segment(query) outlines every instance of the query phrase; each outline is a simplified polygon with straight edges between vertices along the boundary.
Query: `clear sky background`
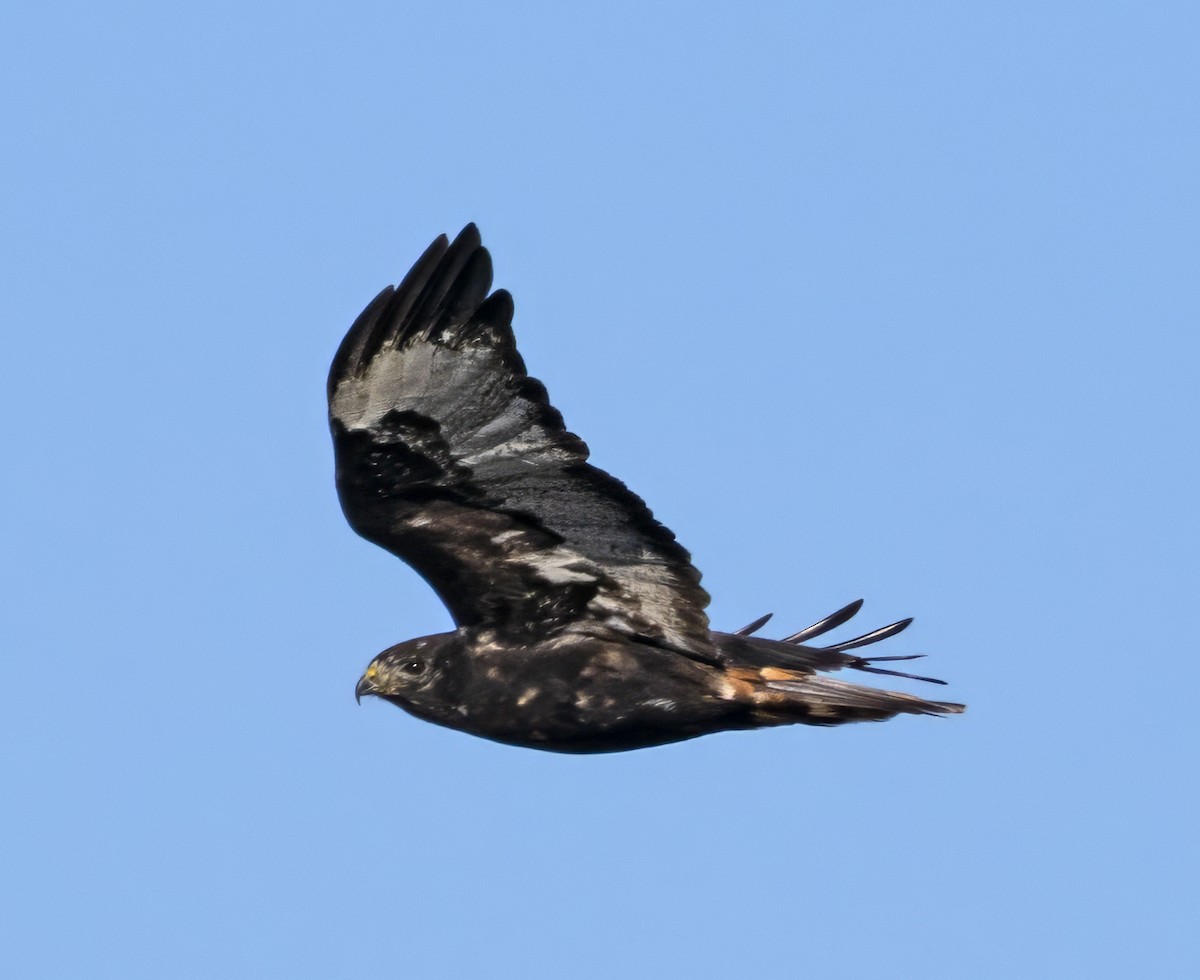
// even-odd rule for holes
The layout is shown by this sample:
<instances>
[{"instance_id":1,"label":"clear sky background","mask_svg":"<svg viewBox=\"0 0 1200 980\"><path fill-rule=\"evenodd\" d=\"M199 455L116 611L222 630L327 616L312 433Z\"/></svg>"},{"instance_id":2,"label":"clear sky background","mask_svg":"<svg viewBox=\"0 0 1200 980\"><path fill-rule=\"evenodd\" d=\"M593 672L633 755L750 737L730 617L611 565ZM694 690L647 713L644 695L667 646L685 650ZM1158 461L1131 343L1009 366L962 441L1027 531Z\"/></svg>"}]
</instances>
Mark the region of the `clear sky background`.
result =
<instances>
[{"instance_id":1,"label":"clear sky background","mask_svg":"<svg viewBox=\"0 0 1200 980\"><path fill-rule=\"evenodd\" d=\"M9 977L1075 977L1184 976L1197 969L1198 352L1200 15L1190 2L622 4L7 4L0 15L2 540L0 972ZM508 748L426 725L376 700L356 708L353 684L372 655L397 640L449 628L449 617L415 573L350 532L336 504L323 397L328 359L363 304L400 276L434 236L476 220L516 303L520 349L597 462L631 484L692 551L726 630L772 610L781 636L863 595L862 628L918 617L888 653L920 652L970 710L963 718L721 735L635 754L574 758Z\"/></svg>"}]
</instances>

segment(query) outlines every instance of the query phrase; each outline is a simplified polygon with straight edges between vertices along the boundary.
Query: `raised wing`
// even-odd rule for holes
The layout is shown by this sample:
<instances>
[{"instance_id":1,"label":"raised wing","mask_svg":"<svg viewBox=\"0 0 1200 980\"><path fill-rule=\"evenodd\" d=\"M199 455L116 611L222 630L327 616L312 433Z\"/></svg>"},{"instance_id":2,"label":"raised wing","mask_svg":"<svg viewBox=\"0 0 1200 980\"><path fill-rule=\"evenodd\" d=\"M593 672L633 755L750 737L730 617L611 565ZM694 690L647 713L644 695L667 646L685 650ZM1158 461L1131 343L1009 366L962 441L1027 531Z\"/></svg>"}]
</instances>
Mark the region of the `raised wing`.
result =
<instances>
[{"instance_id":1,"label":"raised wing","mask_svg":"<svg viewBox=\"0 0 1200 980\"><path fill-rule=\"evenodd\" d=\"M431 245L398 287L384 289L351 327L332 362L328 390L340 502L351 527L411 565L435 589L459 626L489 629L514 642L568 630L611 631L647 639L703 660L716 660L704 610L709 600L688 554L634 493L613 477L587 463L588 447L565 427L541 383L527 375L511 330L512 300L505 290L490 294L492 263L474 225L468 225L451 245L443 235Z\"/></svg>"}]
</instances>

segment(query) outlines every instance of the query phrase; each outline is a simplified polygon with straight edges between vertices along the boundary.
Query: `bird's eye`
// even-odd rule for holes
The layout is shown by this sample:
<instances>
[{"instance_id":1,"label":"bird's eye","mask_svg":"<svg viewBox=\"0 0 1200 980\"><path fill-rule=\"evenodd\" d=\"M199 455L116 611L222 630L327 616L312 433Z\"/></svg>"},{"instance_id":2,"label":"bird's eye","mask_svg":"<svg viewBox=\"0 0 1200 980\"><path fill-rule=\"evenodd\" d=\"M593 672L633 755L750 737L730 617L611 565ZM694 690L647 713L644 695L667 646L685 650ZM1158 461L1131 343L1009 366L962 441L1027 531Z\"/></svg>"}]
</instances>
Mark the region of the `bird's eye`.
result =
<instances>
[{"instance_id":1,"label":"bird's eye","mask_svg":"<svg viewBox=\"0 0 1200 980\"><path fill-rule=\"evenodd\" d=\"M425 667L424 662L417 660L411 660L403 664L402 668L405 673L412 675L419 675L424 671Z\"/></svg>"}]
</instances>

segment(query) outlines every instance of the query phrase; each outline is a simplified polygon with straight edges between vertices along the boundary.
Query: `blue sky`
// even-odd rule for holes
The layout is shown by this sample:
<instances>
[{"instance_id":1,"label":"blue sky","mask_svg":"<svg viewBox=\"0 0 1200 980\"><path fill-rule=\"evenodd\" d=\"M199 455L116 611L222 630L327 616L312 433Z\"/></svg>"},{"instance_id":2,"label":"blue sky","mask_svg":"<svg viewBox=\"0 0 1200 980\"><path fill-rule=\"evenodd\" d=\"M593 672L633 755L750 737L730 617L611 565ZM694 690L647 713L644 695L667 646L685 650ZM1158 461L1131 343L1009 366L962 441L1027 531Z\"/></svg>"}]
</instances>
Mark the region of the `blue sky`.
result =
<instances>
[{"instance_id":1,"label":"blue sky","mask_svg":"<svg viewBox=\"0 0 1200 980\"><path fill-rule=\"evenodd\" d=\"M0 968L16 977L655 976L1181 977L1197 967L1196 732L1198 244L1197 10L1187 3L899 4L47 4L9 5L0 16L2 167L3 648L0 664ZM890 652L921 652L971 710L962 718L723 735L642 753L575 759L507 748L422 724L379 701L355 707L353 683L374 653L400 639L448 628L448 615L415 574L347 528L334 497L322 385L330 356L353 317L437 235L476 220L517 305L516 332L527 362L601 465L630 483L693 552L724 629L774 610L779 636L863 595L865 627L917 616Z\"/></svg>"}]
</instances>

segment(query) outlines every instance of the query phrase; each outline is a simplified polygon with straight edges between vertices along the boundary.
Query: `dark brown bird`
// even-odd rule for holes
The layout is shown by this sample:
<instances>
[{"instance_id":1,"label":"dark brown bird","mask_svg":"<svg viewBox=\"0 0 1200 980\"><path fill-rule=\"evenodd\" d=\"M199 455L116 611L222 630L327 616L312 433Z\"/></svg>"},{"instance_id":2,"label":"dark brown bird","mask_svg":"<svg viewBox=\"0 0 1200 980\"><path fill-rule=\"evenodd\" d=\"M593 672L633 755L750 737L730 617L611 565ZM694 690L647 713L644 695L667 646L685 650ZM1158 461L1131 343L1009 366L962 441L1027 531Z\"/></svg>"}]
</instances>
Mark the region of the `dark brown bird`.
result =
<instances>
[{"instance_id":1,"label":"dark brown bird","mask_svg":"<svg viewBox=\"0 0 1200 980\"><path fill-rule=\"evenodd\" d=\"M841 668L915 678L876 664L913 657L860 657L851 652L903 631L910 619L828 647L808 644L858 612L861 600L780 641L753 636L767 616L734 633L712 632L705 611L709 600L688 553L624 484L587 462L588 447L565 427L541 383L527 375L512 333L513 300L504 289L490 293L492 262L472 224L451 243L442 235L424 253L398 287L384 288L354 323L334 358L327 385L341 507L354 530L410 564L436 591L454 618L457 630L403 642L376 656L358 682L355 696L377 695L426 720L509 744L566 752L605 752L653 746L720 731L790 724L831 725L911 714L958 714L964 706L875 689L823 676Z\"/></svg>"}]
</instances>

